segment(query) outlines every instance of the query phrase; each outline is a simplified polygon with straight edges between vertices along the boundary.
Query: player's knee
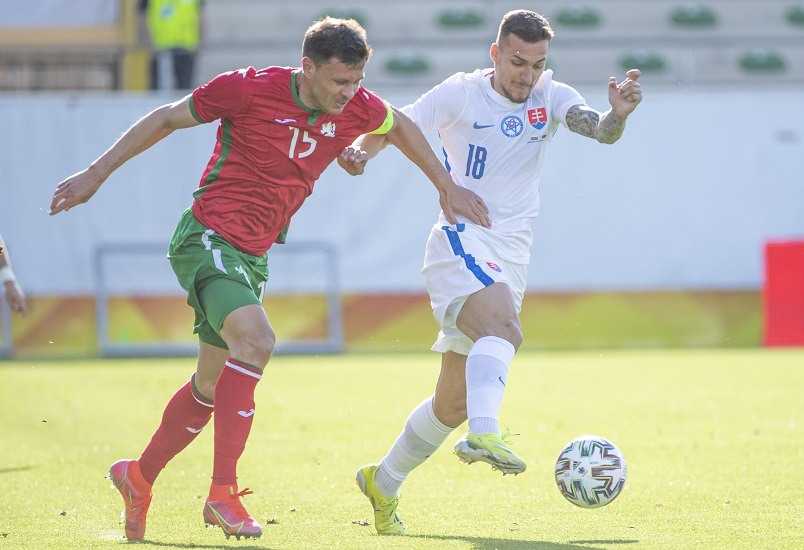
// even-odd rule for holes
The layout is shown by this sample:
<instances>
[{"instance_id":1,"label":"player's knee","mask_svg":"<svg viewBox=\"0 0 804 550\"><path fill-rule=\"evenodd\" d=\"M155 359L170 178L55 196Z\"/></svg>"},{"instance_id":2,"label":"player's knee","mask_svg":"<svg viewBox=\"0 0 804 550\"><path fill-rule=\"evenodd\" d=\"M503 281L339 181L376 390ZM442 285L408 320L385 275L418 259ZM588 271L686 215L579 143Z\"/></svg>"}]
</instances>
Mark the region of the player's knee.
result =
<instances>
[{"instance_id":1,"label":"player's knee","mask_svg":"<svg viewBox=\"0 0 804 550\"><path fill-rule=\"evenodd\" d=\"M502 314L494 317L489 324L483 336L495 336L503 339L511 343L515 349L518 349L522 342L523 338L521 329L518 317L514 314Z\"/></svg>"},{"instance_id":2,"label":"player's knee","mask_svg":"<svg viewBox=\"0 0 804 550\"><path fill-rule=\"evenodd\" d=\"M518 350L523 340L523 336L520 324L516 318L505 322L504 325L504 331L506 335L502 337L511 343L516 350Z\"/></svg>"},{"instance_id":3,"label":"player's knee","mask_svg":"<svg viewBox=\"0 0 804 550\"><path fill-rule=\"evenodd\" d=\"M205 398L210 400L210 401L214 399L215 387L218 379L205 379L196 375L195 382L195 386L197 391Z\"/></svg>"},{"instance_id":4,"label":"player's knee","mask_svg":"<svg viewBox=\"0 0 804 550\"><path fill-rule=\"evenodd\" d=\"M521 328L518 318L514 315L509 316L501 315L487 320L483 323L476 326L459 327L462 331L474 341L484 337L491 336L501 338L511 343L515 349L519 348L523 339Z\"/></svg>"},{"instance_id":5,"label":"player's knee","mask_svg":"<svg viewBox=\"0 0 804 550\"><path fill-rule=\"evenodd\" d=\"M249 364L261 369L267 364L274 350L275 344L275 336L273 332L270 328L248 330L238 335L234 344L229 346L233 356Z\"/></svg>"}]
</instances>

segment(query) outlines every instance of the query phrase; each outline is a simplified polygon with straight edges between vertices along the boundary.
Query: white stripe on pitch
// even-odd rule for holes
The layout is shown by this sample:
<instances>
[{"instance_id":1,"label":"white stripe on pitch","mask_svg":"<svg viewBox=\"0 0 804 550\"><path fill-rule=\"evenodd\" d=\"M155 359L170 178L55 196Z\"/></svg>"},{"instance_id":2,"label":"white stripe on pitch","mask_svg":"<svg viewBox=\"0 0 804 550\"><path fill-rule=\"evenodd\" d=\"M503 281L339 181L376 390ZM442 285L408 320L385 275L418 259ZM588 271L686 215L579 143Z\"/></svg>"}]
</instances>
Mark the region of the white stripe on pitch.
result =
<instances>
[{"instance_id":1,"label":"white stripe on pitch","mask_svg":"<svg viewBox=\"0 0 804 550\"><path fill-rule=\"evenodd\" d=\"M257 379L261 379L261 375L260 375L249 370L227 361L224 365L236 371L241 373L252 377Z\"/></svg>"}]
</instances>

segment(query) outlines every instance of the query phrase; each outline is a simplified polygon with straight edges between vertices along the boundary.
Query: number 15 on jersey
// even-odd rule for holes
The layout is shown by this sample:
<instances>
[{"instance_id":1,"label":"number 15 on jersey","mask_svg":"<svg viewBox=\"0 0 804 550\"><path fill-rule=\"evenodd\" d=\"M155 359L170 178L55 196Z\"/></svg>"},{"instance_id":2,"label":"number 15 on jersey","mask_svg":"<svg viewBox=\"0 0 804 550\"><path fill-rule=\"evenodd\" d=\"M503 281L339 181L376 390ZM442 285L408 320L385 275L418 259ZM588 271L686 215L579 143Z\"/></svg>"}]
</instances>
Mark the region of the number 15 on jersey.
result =
<instances>
[{"instance_id":1,"label":"number 15 on jersey","mask_svg":"<svg viewBox=\"0 0 804 550\"><path fill-rule=\"evenodd\" d=\"M296 158L301 159L305 158L313 153L317 145L317 141L308 134L308 131L304 130L302 135L301 144L299 144L299 137L301 130L295 127L287 127L292 133L288 155L290 159ZM297 145L299 146L297 151Z\"/></svg>"}]
</instances>

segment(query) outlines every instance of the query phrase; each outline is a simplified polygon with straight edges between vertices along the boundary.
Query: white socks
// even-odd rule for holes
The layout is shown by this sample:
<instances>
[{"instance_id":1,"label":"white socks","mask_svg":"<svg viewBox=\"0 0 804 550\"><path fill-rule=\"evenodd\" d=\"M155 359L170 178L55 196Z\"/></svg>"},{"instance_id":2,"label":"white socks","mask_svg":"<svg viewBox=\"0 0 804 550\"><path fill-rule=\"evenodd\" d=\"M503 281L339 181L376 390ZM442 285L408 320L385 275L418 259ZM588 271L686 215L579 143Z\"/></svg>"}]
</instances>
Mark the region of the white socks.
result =
<instances>
[{"instance_id":1,"label":"white socks","mask_svg":"<svg viewBox=\"0 0 804 550\"><path fill-rule=\"evenodd\" d=\"M500 433L498 417L507 380L509 365L513 358L516 350L512 344L506 340L493 336L487 336L478 339L471 348L466 363L467 413L470 433L478 434L487 433Z\"/></svg>"},{"instance_id":2,"label":"white socks","mask_svg":"<svg viewBox=\"0 0 804 550\"><path fill-rule=\"evenodd\" d=\"M491 335L477 340L470 350L466 364L467 412L470 433L499 433L499 412L507 379L509 365L515 354L515 347L506 340ZM382 493L388 496L396 496L401 485L411 471L426 460L443 442L454 429L440 423L433 410L433 397L428 397L410 414L402 431L380 464L375 477L375 482Z\"/></svg>"},{"instance_id":3,"label":"white socks","mask_svg":"<svg viewBox=\"0 0 804 550\"><path fill-rule=\"evenodd\" d=\"M410 472L416 467L421 464L440 446L453 429L441 423L437 418L433 410L433 397L431 396L422 402L410 415L402 431L387 454L383 459L376 473L375 481L381 492L388 496L396 496L402 483Z\"/></svg>"}]
</instances>

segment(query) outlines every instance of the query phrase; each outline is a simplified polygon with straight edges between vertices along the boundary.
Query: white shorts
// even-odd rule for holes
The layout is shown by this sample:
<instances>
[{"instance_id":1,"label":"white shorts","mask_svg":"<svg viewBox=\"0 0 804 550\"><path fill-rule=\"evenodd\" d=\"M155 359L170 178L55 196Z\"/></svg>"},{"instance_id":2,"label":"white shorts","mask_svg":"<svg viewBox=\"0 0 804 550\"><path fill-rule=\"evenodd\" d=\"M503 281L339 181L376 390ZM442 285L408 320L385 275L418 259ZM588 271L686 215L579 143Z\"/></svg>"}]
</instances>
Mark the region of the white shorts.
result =
<instances>
[{"instance_id":1,"label":"white shorts","mask_svg":"<svg viewBox=\"0 0 804 550\"><path fill-rule=\"evenodd\" d=\"M506 283L511 290L517 314L520 312L527 282L527 264L512 263L501 259L495 252L493 238L481 233L470 225L459 224L454 226L434 226L428 239L425 252L424 265L422 270L434 315L440 327L440 332L431 350L442 353L450 351L467 356L473 344L472 340L460 331L456 324L458 316L467 298L472 294L496 282Z\"/></svg>"}]
</instances>

